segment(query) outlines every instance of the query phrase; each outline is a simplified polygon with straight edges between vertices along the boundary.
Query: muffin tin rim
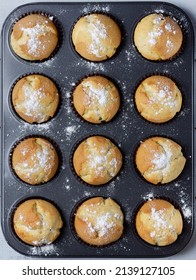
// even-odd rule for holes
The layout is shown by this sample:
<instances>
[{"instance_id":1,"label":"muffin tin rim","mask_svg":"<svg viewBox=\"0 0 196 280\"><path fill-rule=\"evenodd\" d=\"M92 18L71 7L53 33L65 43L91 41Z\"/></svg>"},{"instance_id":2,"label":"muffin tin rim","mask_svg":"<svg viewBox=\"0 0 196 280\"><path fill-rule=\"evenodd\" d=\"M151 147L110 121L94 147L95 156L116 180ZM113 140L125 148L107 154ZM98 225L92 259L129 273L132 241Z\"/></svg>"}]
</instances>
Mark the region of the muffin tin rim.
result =
<instances>
[{"instance_id":1,"label":"muffin tin rim","mask_svg":"<svg viewBox=\"0 0 196 280\"><path fill-rule=\"evenodd\" d=\"M39 4L40 4L40 3L39 2Z\"/></svg>"}]
</instances>

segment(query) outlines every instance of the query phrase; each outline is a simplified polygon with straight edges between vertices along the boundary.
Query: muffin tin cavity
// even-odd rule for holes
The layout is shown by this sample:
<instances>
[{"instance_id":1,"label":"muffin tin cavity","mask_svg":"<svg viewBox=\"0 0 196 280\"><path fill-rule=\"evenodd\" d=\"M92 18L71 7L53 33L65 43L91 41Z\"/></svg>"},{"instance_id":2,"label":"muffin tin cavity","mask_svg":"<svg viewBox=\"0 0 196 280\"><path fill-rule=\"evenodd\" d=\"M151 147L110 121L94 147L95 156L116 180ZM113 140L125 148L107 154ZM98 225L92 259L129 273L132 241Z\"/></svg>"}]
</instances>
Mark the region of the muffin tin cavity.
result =
<instances>
[{"instance_id":1,"label":"muffin tin cavity","mask_svg":"<svg viewBox=\"0 0 196 280\"><path fill-rule=\"evenodd\" d=\"M194 114L193 103L193 86L194 40L192 24L186 14L177 7L167 3L151 2L140 3L128 2L114 2L110 3L33 3L19 7L9 15L3 27L1 42L2 59L1 84L2 99L1 106L1 147L2 225L4 234L7 241L14 249L25 255L39 257L84 258L95 257L102 258L163 257L175 254L184 248L188 243L193 233L193 212L194 186L193 165L194 159L193 136L193 118ZM40 197L48 201L52 201L61 212L66 225L62 228L60 236L54 243L44 246L34 246L25 243L16 237L13 230L10 212L18 205L19 200L23 201L36 197ZM124 216L124 223L123 234L117 241L107 245L88 245L83 241L79 240L73 225L76 211L81 203L92 197L98 197L111 198L119 204ZM135 228L135 212L140 202L164 196L170 201L175 201L183 215L183 230L175 242L167 246L152 246L139 238ZM180 175L174 180L161 185L146 181L138 172L135 160L136 150L143 141L155 136L164 137L171 139L182 147L183 154L186 159L186 163ZM134 31L137 24L141 19L150 14L162 14L176 19L180 26L183 36L183 42L179 52L170 59L162 61L152 61L141 56L134 43ZM60 99L60 103L54 116L44 122L38 123L29 123L21 118L15 111L12 105L12 89L20 79L27 76L37 74L51 79L57 87ZM82 57L75 51L72 41L72 32L78 20L87 15L93 14L106 15L117 23L121 32L121 42L112 58L99 61L93 61ZM29 60L18 57L12 50L10 39L14 24L26 16L36 14L45 15L51 19L58 31L58 44L48 58L41 60ZM135 102L135 92L140 83L152 75L161 75L172 79L178 87L182 94L182 106L174 117L163 123L147 121L138 113ZM74 107L73 93L76 88L84 79L97 76L107 78L115 85L118 90L120 98L119 106L115 115L108 122L95 123L84 120L76 111ZM59 164L54 176L44 183L34 184L25 181L17 176L13 169L12 158L15 149L22 141L37 137L49 140L54 147L59 157ZM92 181L86 182L76 174L74 167L82 158L80 153L74 164L73 159L77 146L90 137L101 136L112 141L121 153L121 165L116 172L109 170L113 177L94 185L95 175ZM102 160L94 154L90 156L93 164ZM103 102L104 97L100 96L99 101ZM111 158L109 162L116 164ZM44 162L42 157L39 162Z\"/></svg>"}]
</instances>

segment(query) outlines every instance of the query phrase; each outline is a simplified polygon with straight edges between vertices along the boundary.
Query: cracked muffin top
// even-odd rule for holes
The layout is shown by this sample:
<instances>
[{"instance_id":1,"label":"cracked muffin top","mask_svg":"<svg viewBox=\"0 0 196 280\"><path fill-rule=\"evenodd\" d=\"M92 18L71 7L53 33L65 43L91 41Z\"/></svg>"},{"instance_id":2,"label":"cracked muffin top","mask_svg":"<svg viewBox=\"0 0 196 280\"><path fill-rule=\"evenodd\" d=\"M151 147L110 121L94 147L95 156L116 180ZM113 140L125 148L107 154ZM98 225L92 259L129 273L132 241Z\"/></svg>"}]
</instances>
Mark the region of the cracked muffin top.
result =
<instances>
[{"instance_id":1,"label":"cracked muffin top","mask_svg":"<svg viewBox=\"0 0 196 280\"><path fill-rule=\"evenodd\" d=\"M176 114L176 113L180 111L182 104L182 95L180 91L174 82L170 78L163 76L152 76L145 79L139 86L136 91L135 96L135 103L138 111L142 117L151 122L157 123L161 123L166 122L172 119Z\"/></svg>"},{"instance_id":2,"label":"cracked muffin top","mask_svg":"<svg viewBox=\"0 0 196 280\"><path fill-rule=\"evenodd\" d=\"M18 177L23 181L31 185L35 185L47 182L55 175L58 168L59 161L57 152L53 146L49 141L42 138L37 138L31 137L33 138L28 138L20 142L14 149L12 156L12 165L13 169Z\"/></svg>"},{"instance_id":3,"label":"cracked muffin top","mask_svg":"<svg viewBox=\"0 0 196 280\"><path fill-rule=\"evenodd\" d=\"M182 31L179 25L176 20L164 15L160 14L150 14L143 18L137 25L134 32L134 43L141 55L147 59L152 60L165 60L173 58L179 51L182 45L183 37Z\"/></svg>"},{"instance_id":4,"label":"cracked muffin top","mask_svg":"<svg viewBox=\"0 0 196 280\"><path fill-rule=\"evenodd\" d=\"M119 109L120 105L120 96L118 91L114 84L109 80L101 76L92 76L82 80L82 81L75 89L73 93L73 104L76 110L82 118L89 122L94 123L108 122L115 116Z\"/></svg>"},{"instance_id":5,"label":"cracked muffin top","mask_svg":"<svg viewBox=\"0 0 196 280\"><path fill-rule=\"evenodd\" d=\"M24 120L30 123L40 123L48 121L52 117L53 117L57 109L59 102L59 94L55 84L48 78L44 76L35 74L37 75L29 75L19 80L14 87L12 93L12 103L17 114Z\"/></svg>"},{"instance_id":6,"label":"cracked muffin top","mask_svg":"<svg viewBox=\"0 0 196 280\"><path fill-rule=\"evenodd\" d=\"M94 185L100 185L104 184L108 182L118 174L122 165L122 155L119 149L108 139L104 137L100 136L91 136L79 144L74 153L73 158L73 166L77 175L84 181L89 184Z\"/></svg>"},{"instance_id":7,"label":"cracked muffin top","mask_svg":"<svg viewBox=\"0 0 196 280\"><path fill-rule=\"evenodd\" d=\"M45 200L41 199L30 199L21 203L16 209L13 219L13 224L16 235L23 241L28 244L35 246L39 246L51 244L60 234L60 230L63 226L63 222L60 214L56 207L51 203Z\"/></svg>"},{"instance_id":8,"label":"cracked muffin top","mask_svg":"<svg viewBox=\"0 0 196 280\"><path fill-rule=\"evenodd\" d=\"M48 58L52 54L56 47L58 42L58 34L57 29L55 25L50 18L43 15L37 14L32 14L24 17L15 23L11 35L11 46L14 52L20 57L27 60L32 61L36 60L41 61Z\"/></svg>"},{"instance_id":9,"label":"cracked muffin top","mask_svg":"<svg viewBox=\"0 0 196 280\"><path fill-rule=\"evenodd\" d=\"M165 246L171 244L176 241L178 237L181 233L183 228L183 221L182 216L179 210L174 207L171 203L165 200L161 199L153 199L144 203L137 213L136 218L136 229L140 237L144 240L150 244L160 246Z\"/></svg>"},{"instance_id":10,"label":"cracked muffin top","mask_svg":"<svg viewBox=\"0 0 196 280\"><path fill-rule=\"evenodd\" d=\"M108 16L101 14L91 14L82 17L78 20L73 29L72 36L72 41L76 51L83 57L88 60L93 61L102 61L112 57L115 53L121 42L121 32L119 27L113 19Z\"/></svg>"},{"instance_id":11,"label":"cracked muffin top","mask_svg":"<svg viewBox=\"0 0 196 280\"><path fill-rule=\"evenodd\" d=\"M82 240L91 245L100 246L106 245L115 241L119 239L123 232L123 228L124 216L119 205L115 201L110 198L105 199L101 197L95 197L87 200L82 203L77 210L75 214L74 225L77 234Z\"/></svg>"},{"instance_id":12,"label":"cracked muffin top","mask_svg":"<svg viewBox=\"0 0 196 280\"><path fill-rule=\"evenodd\" d=\"M143 177L148 181L154 184L159 184L159 183L163 184L171 182L179 176L183 170L186 162L186 160L181 151L181 146L172 140L167 138L161 137L152 137L142 142L136 152L135 160L137 168Z\"/></svg>"}]
</instances>

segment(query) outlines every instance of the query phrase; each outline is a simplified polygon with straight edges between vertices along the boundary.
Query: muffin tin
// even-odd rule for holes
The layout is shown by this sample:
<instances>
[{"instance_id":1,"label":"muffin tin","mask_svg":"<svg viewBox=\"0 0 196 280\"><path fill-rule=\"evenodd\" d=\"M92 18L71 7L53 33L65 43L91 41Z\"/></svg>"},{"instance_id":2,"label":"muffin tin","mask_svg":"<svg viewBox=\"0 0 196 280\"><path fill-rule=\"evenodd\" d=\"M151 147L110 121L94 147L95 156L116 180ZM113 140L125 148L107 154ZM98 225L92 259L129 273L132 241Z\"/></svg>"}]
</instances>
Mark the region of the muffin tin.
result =
<instances>
[{"instance_id":1,"label":"muffin tin","mask_svg":"<svg viewBox=\"0 0 196 280\"><path fill-rule=\"evenodd\" d=\"M193 119L193 74L194 52L194 37L192 25L188 17L181 9L168 3L152 2L137 2L111 3L37 3L29 4L19 7L10 14L4 24L2 32L1 103L1 175L2 205L1 214L2 226L5 237L10 246L21 253L29 256L44 257L80 258L91 257L101 258L163 257L176 254L186 246L192 236L193 228L193 218L194 180L193 176L194 160L193 133L194 128ZM112 197L121 207L125 217L124 232L122 237L116 242L110 245L102 247L88 246L78 239L73 228L73 219L74 211L81 201L94 196ZM83 183L73 171L72 162L73 151L79 142L91 135L102 135L109 138L120 148L124 159L122 168L117 177L105 185L96 187ZM121 46L116 55L107 61L97 63L88 61L82 58L75 52L71 39L71 34L74 24L80 16L95 12L107 14L116 20L120 27L123 35ZM61 105L54 118L43 124L29 124L20 119L14 112L11 102L11 91L15 82L21 77L33 73L45 75L53 80L59 88L61 99ZM182 150L187 160L185 168L180 176L173 182L163 185L153 185L144 180L137 172L134 161L135 152L140 142L149 137L157 135L171 138L182 146ZM14 210L21 201L37 197L51 201L61 212L64 222L64 226L58 239L52 244L41 247L34 247L24 243L15 236L12 226L12 221ZM50 182L36 186L31 186L19 180L13 172L10 162L10 158L14 145L19 141L30 136L40 136L55 142L62 156L60 168L57 174ZM134 45L133 38L134 29L139 20L149 13L162 13L176 18L182 27L184 39L181 51L175 58L162 62L155 62L144 59L137 51ZM21 59L14 54L10 45L10 36L14 22L23 16L34 12L49 15L57 24L60 36L60 44L53 56L42 62L30 62ZM75 111L72 105L72 93L74 88L83 78L95 74L105 76L113 80L120 90L121 98L121 109L111 122L95 125L82 120ZM134 223L136 214L139 207L145 200L154 197L164 198L173 203L183 213L184 225L183 231L175 243L165 247L152 246L141 240L136 232ZM172 120L164 124L154 124L144 120L137 112L134 102L134 93L138 85L144 78L154 74L166 75L174 80L182 92L183 98L183 105L180 113Z\"/></svg>"}]
</instances>

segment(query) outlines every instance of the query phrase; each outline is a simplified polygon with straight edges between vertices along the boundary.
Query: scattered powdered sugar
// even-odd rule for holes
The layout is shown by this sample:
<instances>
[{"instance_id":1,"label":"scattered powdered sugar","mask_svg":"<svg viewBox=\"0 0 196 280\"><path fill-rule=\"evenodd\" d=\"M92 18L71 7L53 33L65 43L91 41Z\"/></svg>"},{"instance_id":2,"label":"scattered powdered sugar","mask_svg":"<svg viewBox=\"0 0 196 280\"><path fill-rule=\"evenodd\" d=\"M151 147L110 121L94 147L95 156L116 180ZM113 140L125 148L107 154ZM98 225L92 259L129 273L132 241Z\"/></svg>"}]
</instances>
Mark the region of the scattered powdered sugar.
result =
<instances>
[{"instance_id":1,"label":"scattered powdered sugar","mask_svg":"<svg viewBox=\"0 0 196 280\"><path fill-rule=\"evenodd\" d=\"M28 253L29 255L46 256L54 255L57 256L59 255L57 247L53 244L48 244L50 245L40 246L35 246L30 248Z\"/></svg>"},{"instance_id":2,"label":"scattered powdered sugar","mask_svg":"<svg viewBox=\"0 0 196 280\"><path fill-rule=\"evenodd\" d=\"M85 191L84 194L84 196L89 197L90 197L91 193L92 192Z\"/></svg>"},{"instance_id":3,"label":"scattered powdered sugar","mask_svg":"<svg viewBox=\"0 0 196 280\"><path fill-rule=\"evenodd\" d=\"M73 134L75 134L77 131L81 126L82 125L70 125L64 128L66 129L64 129L66 136L66 140L70 140Z\"/></svg>"},{"instance_id":4,"label":"scattered powdered sugar","mask_svg":"<svg viewBox=\"0 0 196 280\"><path fill-rule=\"evenodd\" d=\"M70 191L71 190L70 179L69 178L65 178L64 182L65 180L65 182L64 186L67 191Z\"/></svg>"},{"instance_id":5,"label":"scattered powdered sugar","mask_svg":"<svg viewBox=\"0 0 196 280\"><path fill-rule=\"evenodd\" d=\"M53 126L53 123L50 121L48 121L48 122L40 124L33 124L25 123L21 125L19 125L19 129L21 134L24 133L26 134L28 130L32 133L33 132L42 132L51 131Z\"/></svg>"},{"instance_id":6,"label":"scattered powdered sugar","mask_svg":"<svg viewBox=\"0 0 196 280\"><path fill-rule=\"evenodd\" d=\"M125 57L128 62L132 62L135 58L136 60L136 53L134 49L129 48L128 50L125 50Z\"/></svg>"},{"instance_id":7,"label":"scattered powdered sugar","mask_svg":"<svg viewBox=\"0 0 196 280\"><path fill-rule=\"evenodd\" d=\"M189 204L190 204L190 198L188 196L187 192L185 192L182 188L179 195L179 197L181 205L181 209L183 213L184 217L189 222L191 220L192 216L192 210ZM177 186L178 188L182 186L179 183L178 185L174 185Z\"/></svg>"},{"instance_id":8,"label":"scattered powdered sugar","mask_svg":"<svg viewBox=\"0 0 196 280\"><path fill-rule=\"evenodd\" d=\"M81 11L81 13L83 13L87 14L93 12L108 12L110 11L110 7L109 5L105 5L103 2L103 5L97 4L94 5L92 2L90 5L90 3L86 5Z\"/></svg>"},{"instance_id":9,"label":"scattered powdered sugar","mask_svg":"<svg viewBox=\"0 0 196 280\"><path fill-rule=\"evenodd\" d=\"M145 200L150 200L154 199L154 193L153 192L149 192L151 193L147 193L144 197L142 194L142 198Z\"/></svg>"},{"instance_id":10,"label":"scattered powdered sugar","mask_svg":"<svg viewBox=\"0 0 196 280\"><path fill-rule=\"evenodd\" d=\"M156 10L155 8L155 13L160 14L158 13L164 14L165 12L166 11L162 8L157 8Z\"/></svg>"},{"instance_id":11,"label":"scattered powdered sugar","mask_svg":"<svg viewBox=\"0 0 196 280\"><path fill-rule=\"evenodd\" d=\"M98 72L99 71L105 72L105 67L104 63L99 63L101 62L97 63L88 61L86 61L82 59L77 62L73 64L75 65L72 65L77 68L82 67L88 68L86 69L93 72L96 71Z\"/></svg>"}]
</instances>

